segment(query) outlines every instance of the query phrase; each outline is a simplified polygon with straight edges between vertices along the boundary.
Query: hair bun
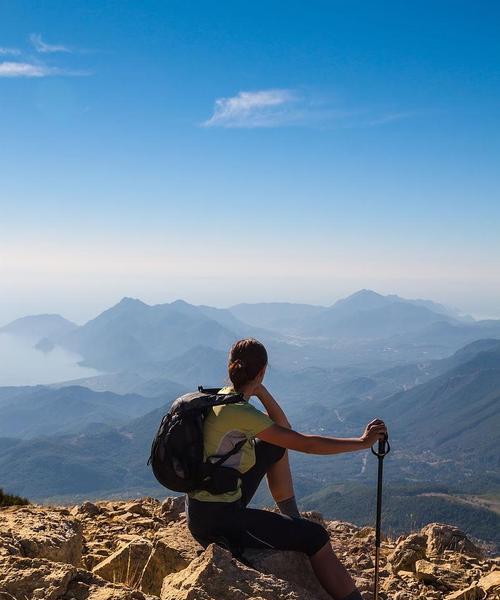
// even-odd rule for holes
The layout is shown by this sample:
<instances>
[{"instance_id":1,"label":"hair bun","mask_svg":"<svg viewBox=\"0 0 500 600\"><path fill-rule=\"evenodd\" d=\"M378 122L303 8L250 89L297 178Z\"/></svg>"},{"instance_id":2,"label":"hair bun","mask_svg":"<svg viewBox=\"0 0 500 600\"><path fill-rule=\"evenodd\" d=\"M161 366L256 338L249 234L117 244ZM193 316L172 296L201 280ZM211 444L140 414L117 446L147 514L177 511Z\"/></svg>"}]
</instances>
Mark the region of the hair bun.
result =
<instances>
[{"instance_id":1,"label":"hair bun","mask_svg":"<svg viewBox=\"0 0 500 600\"><path fill-rule=\"evenodd\" d=\"M248 382L253 380L258 374L267 364L267 353L263 345L254 338L246 338L235 342L231 348L228 359L228 370L229 378L236 390L240 389L244 385Z\"/></svg>"}]
</instances>

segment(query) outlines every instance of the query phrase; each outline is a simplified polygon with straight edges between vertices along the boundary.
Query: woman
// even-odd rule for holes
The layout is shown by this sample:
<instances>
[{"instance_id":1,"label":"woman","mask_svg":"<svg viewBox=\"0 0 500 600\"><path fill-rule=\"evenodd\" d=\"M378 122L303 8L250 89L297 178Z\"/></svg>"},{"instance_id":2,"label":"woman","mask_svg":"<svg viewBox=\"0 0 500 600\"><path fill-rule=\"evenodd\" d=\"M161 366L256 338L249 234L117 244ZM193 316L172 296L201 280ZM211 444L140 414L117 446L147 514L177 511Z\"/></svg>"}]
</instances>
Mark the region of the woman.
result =
<instances>
[{"instance_id":1,"label":"woman","mask_svg":"<svg viewBox=\"0 0 500 600\"><path fill-rule=\"evenodd\" d=\"M262 383L266 370L268 359L265 347L253 337L237 341L232 347L229 354L228 371L232 386L223 389L222 393L236 391L243 394L244 401L235 404L213 407L204 422L204 450L206 458L220 456L233 449L238 442L245 440L239 452L232 455L223 465L237 470L241 475L231 490L222 494L212 494L207 491L191 492L186 499L186 507L188 526L193 536L205 547L212 542L224 545L238 554L246 547L301 551L309 556L313 570L324 589L336 600L358 600L362 598L351 577L333 552L327 531L319 524L300 517L295 500L287 449L313 454L325 455L368 449L386 433L385 424L376 418L368 425L360 438L337 438L302 434L292 430L284 412ZM268 485L281 514L247 507L265 474ZM254 394L266 409L267 415L247 402Z\"/></svg>"}]
</instances>

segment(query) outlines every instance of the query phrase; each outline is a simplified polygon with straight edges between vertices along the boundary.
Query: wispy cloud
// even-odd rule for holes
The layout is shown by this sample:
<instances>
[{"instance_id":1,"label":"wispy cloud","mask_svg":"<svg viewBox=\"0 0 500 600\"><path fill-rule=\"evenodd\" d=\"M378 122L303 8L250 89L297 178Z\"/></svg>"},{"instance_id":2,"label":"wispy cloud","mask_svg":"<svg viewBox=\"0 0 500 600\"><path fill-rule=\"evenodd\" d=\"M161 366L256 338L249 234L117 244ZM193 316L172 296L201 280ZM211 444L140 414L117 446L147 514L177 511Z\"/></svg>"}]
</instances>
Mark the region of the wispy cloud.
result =
<instances>
[{"instance_id":1,"label":"wispy cloud","mask_svg":"<svg viewBox=\"0 0 500 600\"><path fill-rule=\"evenodd\" d=\"M64 45L58 44L50 44L43 41L41 34L32 33L29 38L36 51L40 53L71 53L72 49Z\"/></svg>"},{"instance_id":2,"label":"wispy cloud","mask_svg":"<svg viewBox=\"0 0 500 600\"><path fill-rule=\"evenodd\" d=\"M23 62L0 62L0 78L39 78L53 76L84 76L92 74L87 71L78 71L63 69L55 67L50 67L46 65Z\"/></svg>"},{"instance_id":3,"label":"wispy cloud","mask_svg":"<svg viewBox=\"0 0 500 600\"><path fill-rule=\"evenodd\" d=\"M13 56L17 56L21 55L21 51L19 49L15 48L4 47L0 47L0 56L9 56L7 55Z\"/></svg>"},{"instance_id":4,"label":"wispy cloud","mask_svg":"<svg viewBox=\"0 0 500 600\"><path fill-rule=\"evenodd\" d=\"M241 91L234 96L216 99L212 116L201 124L205 127L236 128L270 128L290 126L330 128L349 127L370 127L393 123L414 116L413 112L381 112L359 107L345 110L334 105L339 104L331 97L326 97L310 90L284 89L269 89L256 91Z\"/></svg>"},{"instance_id":5,"label":"wispy cloud","mask_svg":"<svg viewBox=\"0 0 500 600\"><path fill-rule=\"evenodd\" d=\"M271 89L256 91L241 91L236 96L216 99L213 115L202 124L207 127L243 128L270 127L287 124L296 118L293 108L297 105L298 99L294 91L289 89Z\"/></svg>"}]
</instances>

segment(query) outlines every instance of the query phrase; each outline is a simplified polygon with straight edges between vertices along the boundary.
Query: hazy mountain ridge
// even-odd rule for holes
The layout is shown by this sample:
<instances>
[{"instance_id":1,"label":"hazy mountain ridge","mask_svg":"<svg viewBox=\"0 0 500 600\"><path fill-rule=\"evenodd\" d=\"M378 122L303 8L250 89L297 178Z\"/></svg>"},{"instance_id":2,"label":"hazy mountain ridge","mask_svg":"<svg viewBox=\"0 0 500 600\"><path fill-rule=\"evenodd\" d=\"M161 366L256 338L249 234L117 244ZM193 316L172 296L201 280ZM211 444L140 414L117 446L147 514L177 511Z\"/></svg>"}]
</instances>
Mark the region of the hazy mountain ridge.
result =
<instances>
[{"instance_id":1,"label":"hazy mountain ridge","mask_svg":"<svg viewBox=\"0 0 500 600\"><path fill-rule=\"evenodd\" d=\"M89 427L103 426L117 427L136 417L143 415L164 403L164 397L148 398L134 394L119 395L108 391L96 392L80 386L68 386L57 390L44 386L14 390L0 388L0 436L7 436L19 438L31 438L39 436L64 435L70 433L79 433ZM185 387L172 385L169 399L187 391Z\"/></svg>"},{"instance_id":2,"label":"hazy mountain ridge","mask_svg":"<svg viewBox=\"0 0 500 600\"><path fill-rule=\"evenodd\" d=\"M56 339L67 334L79 326L57 314L43 314L41 315L32 315L19 318L0 328L0 333L5 333L27 337L37 341L43 338L52 339Z\"/></svg>"}]
</instances>

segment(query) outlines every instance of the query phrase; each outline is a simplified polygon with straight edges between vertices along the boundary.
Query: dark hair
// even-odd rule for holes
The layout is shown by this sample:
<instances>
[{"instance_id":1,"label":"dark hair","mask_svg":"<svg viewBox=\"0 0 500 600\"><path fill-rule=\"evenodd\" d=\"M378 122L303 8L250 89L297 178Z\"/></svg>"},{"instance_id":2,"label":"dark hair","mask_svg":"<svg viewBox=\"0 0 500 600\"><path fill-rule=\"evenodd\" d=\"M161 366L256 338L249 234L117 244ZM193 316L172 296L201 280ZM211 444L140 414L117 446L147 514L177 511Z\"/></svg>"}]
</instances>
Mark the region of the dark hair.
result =
<instances>
[{"instance_id":1,"label":"dark hair","mask_svg":"<svg viewBox=\"0 0 500 600\"><path fill-rule=\"evenodd\" d=\"M246 338L238 341L233 344L229 352L228 367L229 378L236 390L240 389L245 384L255 378L262 369L268 362L267 352L263 344L254 338Z\"/></svg>"}]
</instances>

